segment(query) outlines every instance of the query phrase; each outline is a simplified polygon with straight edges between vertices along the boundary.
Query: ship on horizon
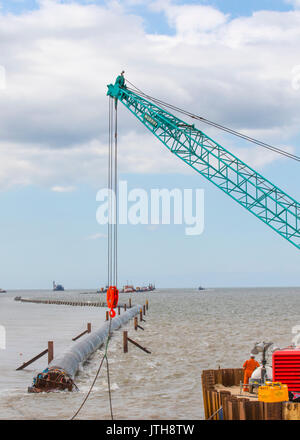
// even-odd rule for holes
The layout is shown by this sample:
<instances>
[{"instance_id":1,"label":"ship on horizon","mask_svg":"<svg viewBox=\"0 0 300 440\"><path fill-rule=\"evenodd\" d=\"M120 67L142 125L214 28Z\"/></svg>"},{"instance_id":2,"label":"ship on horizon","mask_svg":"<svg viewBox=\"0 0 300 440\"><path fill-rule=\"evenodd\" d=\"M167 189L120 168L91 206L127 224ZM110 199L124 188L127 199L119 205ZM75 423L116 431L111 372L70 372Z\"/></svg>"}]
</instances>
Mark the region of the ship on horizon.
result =
<instances>
[{"instance_id":1,"label":"ship on horizon","mask_svg":"<svg viewBox=\"0 0 300 440\"><path fill-rule=\"evenodd\" d=\"M149 282L148 286L136 287L136 292L143 292L152 291L156 290L156 288L154 284L150 283Z\"/></svg>"},{"instance_id":2,"label":"ship on horizon","mask_svg":"<svg viewBox=\"0 0 300 440\"><path fill-rule=\"evenodd\" d=\"M133 285L125 285L121 291L121 293L125 293L140 292L144 292L153 291L156 289L154 284L150 283L149 282L148 286L136 287L135 289Z\"/></svg>"},{"instance_id":3,"label":"ship on horizon","mask_svg":"<svg viewBox=\"0 0 300 440\"><path fill-rule=\"evenodd\" d=\"M156 290L155 284L149 283L148 286L136 287L133 286L135 285L129 285L127 281L127 284L122 287L124 288L120 289L120 293L126 293L143 292L147 292ZM106 293L108 289L109 286L107 285L105 288L101 287L98 291L97 289L97 293Z\"/></svg>"},{"instance_id":4,"label":"ship on horizon","mask_svg":"<svg viewBox=\"0 0 300 440\"><path fill-rule=\"evenodd\" d=\"M64 287L60 284L56 284L54 280L53 283L53 291L64 291Z\"/></svg>"},{"instance_id":5,"label":"ship on horizon","mask_svg":"<svg viewBox=\"0 0 300 440\"><path fill-rule=\"evenodd\" d=\"M126 284L121 290L121 293L131 293L136 291L136 290L133 285Z\"/></svg>"},{"instance_id":6,"label":"ship on horizon","mask_svg":"<svg viewBox=\"0 0 300 440\"><path fill-rule=\"evenodd\" d=\"M101 287L98 291L97 289L97 293L106 293L108 290L109 286L107 284L105 288Z\"/></svg>"}]
</instances>

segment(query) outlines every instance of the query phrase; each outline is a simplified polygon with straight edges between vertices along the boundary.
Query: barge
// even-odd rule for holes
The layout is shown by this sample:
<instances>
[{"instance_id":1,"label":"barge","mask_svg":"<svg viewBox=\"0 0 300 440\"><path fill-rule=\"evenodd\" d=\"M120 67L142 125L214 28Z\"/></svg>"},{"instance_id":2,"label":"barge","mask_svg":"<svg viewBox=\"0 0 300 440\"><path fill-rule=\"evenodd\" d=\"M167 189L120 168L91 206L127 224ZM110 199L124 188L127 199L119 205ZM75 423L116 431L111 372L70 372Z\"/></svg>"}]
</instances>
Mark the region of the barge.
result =
<instances>
[{"instance_id":1,"label":"barge","mask_svg":"<svg viewBox=\"0 0 300 440\"><path fill-rule=\"evenodd\" d=\"M266 365L266 353L272 344L263 342L255 345L252 353L262 352L261 366L254 370L249 380L244 379L247 375L244 369L231 369L205 370L202 374L202 385L205 419L210 420L300 420L300 346L293 345L282 349L274 347L272 354L272 367Z\"/></svg>"}]
</instances>

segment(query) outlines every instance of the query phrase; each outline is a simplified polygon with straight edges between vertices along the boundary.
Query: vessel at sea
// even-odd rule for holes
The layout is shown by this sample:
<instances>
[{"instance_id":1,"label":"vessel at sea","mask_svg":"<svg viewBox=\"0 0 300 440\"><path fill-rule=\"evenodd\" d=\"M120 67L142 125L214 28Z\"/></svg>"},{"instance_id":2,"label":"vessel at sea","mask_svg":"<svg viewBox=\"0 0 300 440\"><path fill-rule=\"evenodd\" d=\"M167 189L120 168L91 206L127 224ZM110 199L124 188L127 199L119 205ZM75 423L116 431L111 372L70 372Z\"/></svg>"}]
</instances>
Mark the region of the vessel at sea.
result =
<instances>
[{"instance_id":1,"label":"vessel at sea","mask_svg":"<svg viewBox=\"0 0 300 440\"><path fill-rule=\"evenodd\" d=\"M56 284L54 280L53 283L53 291L64 291L64 287L60 284Z\"/></svg>"},{"instance_id":2,"label":"vessel at sea","mask_svg":"<svg viewBox=\"0 0 300 440\"><path fill-rule=\"evenodd\" d=\"M102 286L98 291L97 289L97 293L106 293L108 289L108 285L104 288Z\"/></svg>"},{"instance_id":3,"label":"vessel at sea","mask_svg":"<svg viewBox=\"0 0 300 440\"><path fill-rule=\"evenodd\" d=\"M136 290L136 291L143 292L154 291L156 289L154 284L150 283L149 282L148 286L140 287L142 288L137 287Z\"/></svg>"},{"instance_id":4,"label":"vessel at sea","mask_svg":"<svg viewBox=\"0 0 300 440\"><path fill-rule=\"evenodd\" d=\"M0 288L0 293L6 293L6 290L4 290Z\"/></svg>"},{"instance_id":5,"label":"vessel at sea","mask_svg":"<svg viewBox=\"0 0 300 440\"><path fill-rule=\"evenodd\" d=\"M121 291L121 293L131 293L136 291L136 290L133 285L128 285L128 284L122 287L124 288Z\"/></svg>"},{"instance_id":6,"label":"vessel at sea","mask_svg":"<svg viewBox=\"0 0 300 440\"><path fill-rule=\"evenodd\" d=\"M121 291L123 293L140 292L145 292L154 291L156 288L154 284L150 283L149 282L148 286L136 287L135 289L133 285L125 285Z\"/></svg>"}]
</instances>

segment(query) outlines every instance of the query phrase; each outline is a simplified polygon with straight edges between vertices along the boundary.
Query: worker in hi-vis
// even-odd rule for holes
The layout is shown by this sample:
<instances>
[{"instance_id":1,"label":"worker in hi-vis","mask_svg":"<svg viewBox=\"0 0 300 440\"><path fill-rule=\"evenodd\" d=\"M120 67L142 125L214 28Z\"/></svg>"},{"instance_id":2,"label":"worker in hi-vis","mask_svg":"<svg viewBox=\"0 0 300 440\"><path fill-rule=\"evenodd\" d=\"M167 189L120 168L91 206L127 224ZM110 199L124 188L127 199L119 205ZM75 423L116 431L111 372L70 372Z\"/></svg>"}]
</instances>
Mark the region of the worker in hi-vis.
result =
<instances>
[{"instance_id":1,"label":"worker in hi-vis","mask_svg":"<svg viewBox=\"0 0 300 440\"><path fill-rule=\"evenodd\" d=\"M124 75L125 71L123 70L119 76L118 76L116 80L116 85L117 83L120 87L124 87L125 85L125 79Z\"/></svg>"},{"instance_id":2,"label":"worker in hi-vis","mask_svg":"<svg viewBox=\"0 0 300 440\"><path fill-rule=\"evenodd\" d=\"M255 356L253 355L251 355L250 359L246 360L243 366L244 372L244 386L243 390L246 391L248 391L248 386L249 380L252 375L252 374L256 368L260 366L260 364L255 360Z\"/></svg>"}]
</instances>

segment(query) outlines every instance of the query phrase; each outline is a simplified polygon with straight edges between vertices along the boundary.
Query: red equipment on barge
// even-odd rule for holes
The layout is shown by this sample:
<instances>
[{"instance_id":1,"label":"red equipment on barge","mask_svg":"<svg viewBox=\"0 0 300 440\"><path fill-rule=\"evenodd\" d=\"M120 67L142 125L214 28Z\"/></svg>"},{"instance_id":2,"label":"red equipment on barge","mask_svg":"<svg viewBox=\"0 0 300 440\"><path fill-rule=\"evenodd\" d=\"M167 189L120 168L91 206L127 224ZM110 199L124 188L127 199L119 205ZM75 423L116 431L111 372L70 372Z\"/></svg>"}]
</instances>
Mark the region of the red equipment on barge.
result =
<instances>
[{"instance_id":1,"label":"red equipment on barge","mask_svg":"<svg viewBox=\"0 0 300 440\"><path fill-rule=\"evenodd\" d=\"M273 354L272 364L273 368L273 382L279 382L287 385L289 392L293 392L300 393L300 347L288 347L288 348L275 351Z\"/></svg>"}]
</instances>

